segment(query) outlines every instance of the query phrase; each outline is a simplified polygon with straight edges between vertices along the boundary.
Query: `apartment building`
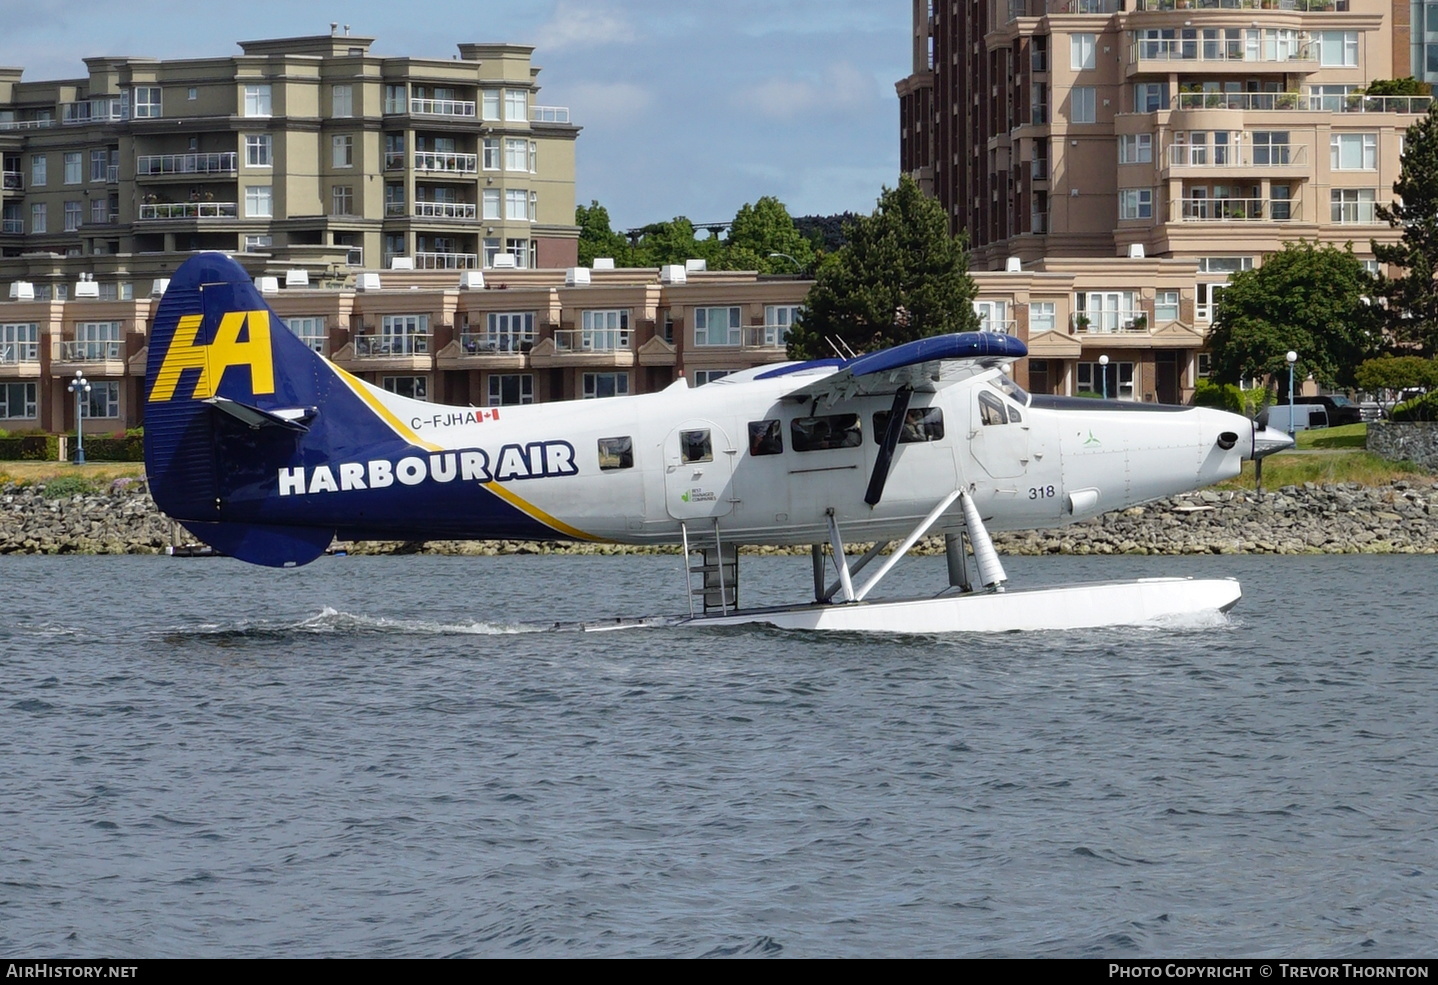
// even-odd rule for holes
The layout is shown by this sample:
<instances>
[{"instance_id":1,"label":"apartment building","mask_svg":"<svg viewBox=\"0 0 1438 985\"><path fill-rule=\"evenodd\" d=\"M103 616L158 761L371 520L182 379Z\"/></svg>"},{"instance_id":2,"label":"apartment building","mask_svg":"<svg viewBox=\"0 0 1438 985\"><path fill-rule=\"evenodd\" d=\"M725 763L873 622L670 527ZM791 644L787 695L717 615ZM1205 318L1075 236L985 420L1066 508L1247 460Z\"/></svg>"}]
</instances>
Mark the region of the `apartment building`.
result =
<instances>
[{"instance_id":1,"label":"apartment building","mask_svg":"<svg viewBox=\"0 0 1438 985\"><path fill-rule=\"evenodd\" d=\"M955 229L969 233L975 269L1071 280L1073 289L1044 303L1040 318L1018 297L993 298L1014 305L1011 328L1028 341L1031 355L1017 370L1031 388L1050 392L1104 391L1127 399L1184 402L1206 370L1203 346L1216 298L1232 274L1253 267L1290 240L1346 245L1371 262L1371 242L1397 239L1374 209L1391 198L1405 131L1428 107L1431 98L1363 96L1369 81L1413 74L1413 60L1428 50L1409 43L1410 28L1432 16L1438 42L1438 4L1392 0L918 0L913 5L913 74L899 82L902 168L943 204Z\"/></svg>"},{"instance_id":2,"label":"apartment building","mask_svg":"<svg viewBox=\"0 0 1438 985\"><path fill-rule=\"evenodd\" d=\"M462 271L399 269L362 271L343 284L311 283L303 270L257 278L267 302L302 339L346 370L385 389L418 398L465 406L498 406L654 392L682 378L696 386L737 370L784 360L787 333L812 282L789 276L705 270L701 261L655 269L572 268L558 269L503 267ZM76 371L84 372L92 388L77 404L87 431L111 432L143 424L148 332L163 284L155 284L156 296L107 299L96 296L94 281L76 281L65 299L32 297L27 283L14 300L0 300L0 429L63 431L75 428L77 399L67 388Z\"/></svg>"}]
</instances>

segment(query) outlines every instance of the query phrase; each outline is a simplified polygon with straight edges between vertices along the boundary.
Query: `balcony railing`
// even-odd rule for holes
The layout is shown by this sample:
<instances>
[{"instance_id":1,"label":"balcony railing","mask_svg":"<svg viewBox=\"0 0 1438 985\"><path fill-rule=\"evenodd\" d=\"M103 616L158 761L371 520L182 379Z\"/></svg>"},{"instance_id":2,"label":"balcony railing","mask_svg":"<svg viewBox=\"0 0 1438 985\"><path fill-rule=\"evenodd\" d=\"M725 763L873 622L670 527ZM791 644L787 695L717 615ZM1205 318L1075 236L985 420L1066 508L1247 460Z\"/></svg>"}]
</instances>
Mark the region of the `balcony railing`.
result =
<instances>
[{"instance_id":1,"label":"balcony railing","mask_svg":"<svg viewBox=\"0 0 1438 985\"><path fill-rule=\"evenodd\" d=\"M528 352L534 344L534 336L512 333L489 333L462 333L460 337L461 350L467 355L481 355L515 354Z\"/></svg>"},{"instance_id":2,"label":"balcony railing","mask_svg":"<svg viewBox=\"0 0 1438 985\"><path fill-rule=\"evenodd\" d=\"M1098 334L1147 334L1150 326L1146 312L1141 309L1105 309L1078 313L1072 317L1073 328L1079 333Z\"/></svg>"},{"instance_id":3,"label":"balcony railing","mask_svg":"<svg viewBox=\"0 0 1438 985\"><path fill-rule=\"evenodd\" d=\"M1093 14L1112 13L1121 9L1120 0L1009 0L1008 7L1009 20L1024 16L1040 17L1049 14Z\"/></svg>"},{"instance_id":4,"label":"balcony railing","mask_svg":"<svg viewBox=\"0 0 1438 985\"><path fill-rule=\"evenodd\" d=\"M425 355L430 352L430 337L426 335L359 335L354 338L354 351L356 358L383 358L387 357Z\"/></svg>"},{"instance_id":5,"label":"balcony railing","mask_svg":"<svg viewBox=\"0 0 1438 985\"><path fill-rule=\"evenodd\" d=\"M478 265L478 255L470 253L428 252L417 252L413 254L416 269L436 269L443 270L466 269L475 269Z\"/></svg>"},{"instance_id":6,"label":"balcony railing","mask_svg":"<svg viewBox=\"0 0 1438 985\"><path fill-rule=\"evenodd\" d=\"M411 98L409 102L410 113L414 115L425 115L459 117L475 117L477 105L475 101L467 101L444 99Z\"/></svg>"},{"instance_id":7,"label":"balcony railing","mask_svg":"<svg viewBox=\"0 0 1438 985\"><path fill-rule=\"evenodd\" d=\"M1171 103L1171 107L1178 110L1219 109L1254 111L1288 111L1342 113L1386 113L1417 114L1426 113L1432 102L1433 96L1371 96L1358 94L1338 95L1278 92L1184 92L1178 94Z\"/></svg>"},{"instance_id":8,"label":"balcony railing","mask_svg":"<svg viewBox=\"0 0 1438 985\"><path fill-rule=\"evenodd\" d=\"M401 170L405 167L406 159L406 154L402 151L386 151L384 158L384 166L385 170Z\"/></svg>"},{"instance_id":9,"label":"balcony railing","mask_svg":"<svg viewBox=\"0 0 1438 985\"><path fill-rule=\"evenodd\" d=\"M62 362L94 362L115 361L121 359L122 343L118 341L71 341L62 341Z\"/></svg>"},{"instance_id":10,"label":"balcony railing","mask_svg":"<svg viewBox=\"0 0 1438 985\"><path fill-rule=\"evenodd\" d=\"M47 118L42 119L16 120L0 121L0 131L49 128L55 126L55 120Z\"/></svg>"},{"instance_id":11,"label":"balcony railing","mask_svg":"<svg viewBox=\"0 0 1438 985\"><path fill-rule=\"evenodd\" d=\"M1187 222L1220 221L1226 222L1241 221L1291 221L1297 218L1298 202L1288 199L1242 198L1182 198L1175 201L1178 221Z\"/></svg>"},{"instance_id":12,"label":"balcony railing","mask_svg":"<svg viewBox=\"0 0 1438 985\"><path fill-rule=\"evenodd\" d=\"M989 333L1013 336L1017 334L1017 321L1010 319L1006 320L981 317L979 331Z\"/></svg>"},{"instance_id":13,"label":"balcony railing","mask_svg":"<svg viewBox=\"0 0 1438 985\"><path fill-rule=\"evenodd\" d=\"M120 99L116 98L104 98L72 103L61 103L61 116L63 125L81 125L93 122L120 121L126 118L121 109Z\"/></svg>"},{"instance_id":14,"label":"balcony railing","mask_svg":"<svg viewBox=\"0 0 1438 985\"><path fill-rule=\"evenodd\" d=\"M15 365L23 363L37 363L39 359L38 342L0 342L0 364Z\"/></svg>"},{"instance_id":15,"label":"balcony railing","mask_svg":"<svg viewBox=\"0 0 1438 985\"><path fill-rule=\"evenodd\" d=\"M24 185L22 172L6 171L3 174L3 188L6 190L23 190Z\"/></svg>"},{"instance_id":16,"label":"balcony railing","mask_svg":"<svg viewBox=\"0 0 1438 985\"><path fill-rule=\"evenodd\" d=\"M413 156L413 166L415 170L438 172L467 173L478 173L478 157L474 154L417 151ZM390 167L387 154L386 166Z\"/></svg>"},{"instance_id":17,"label":"balcony railing","mask_svg":"<svg viewBox=\"0 0 1438 985\"><path fill-rule=\"evenodd\" d=\"M1274 144L1257 146L1247 143L1225 145L1195 144L1172 144L1165 151L1167 165L1172 168L1250 168L1305 166L1307 145Z\"/></svg>"},{"instance_id":18,"label":"balcony railing","mask_svg":"<svg viewBox=\"0 0 1438 985\"><path fill-rule=\"evenodd\" d=\"M570 122L570 111L568 107L535 105L530 107L530 121L534 123L551 123L566 124Z\"/></svg>"},{"instance_id":19,"label":"balcony railing","mask_svg":"<svg viewBox=\"0 0 1438 985\"><path fill-rule=\"evenodd\" d=\"M561 353L586 352L617 352L630 350L632 337L630 331L625 329L564 329L554 331L555 348Z\"/></svg>"},{"instance_id":20,"label":"balcony railing","mask_svg":"<svg viewBox=\"0 0 1438 985\"><path fill-rule=\"evenodd\" d=\"M200 218L235 218L238 213L238 204L233 202L206 202L204 203L176 203L142 204L139 209L139 220L154 220Z\"/></svg>"},{"instance_id":21,"label":"balcony railing","mask_svg":"<svg viewBox=\"0 0 1438 985\"><path fill-rule=\"evenodd\" d=\"M137 158L136 176L178 174L182 175L199 174L234 174L238 168L238 156L236 152L204 153L161 155L144 155Z\"/></svg>"},{"instance_id":22,"label":"balcony railing","mask_svg":"<svg viewBox=\"0 0 1438 985\"><path fill-rule=\"evenodd\" d=\"M1265 37L1253 43L1243 39L1161 38L1142 38L1132 42L1130 48L1130 62L1154 62L1245 63L1249 64L1266 63L1284 64L1309 63L1316 66L1315 48L1303 34L1296 40Z\"/></svg>"},{"instance_id":23,"label":"balcony railing","mask_svg":"<svg viewBox=\"0 0 1438 985\"><path fill-rule=\"evenodd\" d=\"M1134 9L1146 11L1168 11L1178 9L1192 10L1213 9L1231 10L1236 9L1274 9L1305 12L1328 11L1348 11L1348 0L1136 0Z\"/></svg>"},{"instance_id":24,"label":"balcony railing","mask_svg":"<svg viewBox=\"0 0 1438 985\"><path fill-rule=\"evenodd\" d=\"M421 202L414 202L412 215L419 218L462 219L475 219L477 213L475 203Z\"/></svg>"},{"instance_id":25,"label":"balcony railing","mask_svg":"<svg viewBox=\"0 0 1438 985\"><path fill-rule=\"evenodd\" d=\"M7 233L24 233L24 228L23 219L14 219L6 218L0 226L0 232Z\"/></svg>"}]
</instances>

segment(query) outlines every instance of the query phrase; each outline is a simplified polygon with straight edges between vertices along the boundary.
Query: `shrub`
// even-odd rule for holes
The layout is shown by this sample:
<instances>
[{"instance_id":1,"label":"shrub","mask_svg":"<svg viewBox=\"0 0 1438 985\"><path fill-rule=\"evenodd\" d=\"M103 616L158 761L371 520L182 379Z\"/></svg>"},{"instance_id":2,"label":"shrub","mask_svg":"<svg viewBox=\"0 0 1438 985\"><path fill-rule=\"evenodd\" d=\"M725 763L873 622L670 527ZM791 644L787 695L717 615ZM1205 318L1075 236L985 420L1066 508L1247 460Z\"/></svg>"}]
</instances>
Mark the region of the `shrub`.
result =
<instances>
[{"instance_id":1,"label":"shrub","mask_svg":"<svg viewBox=\"0 0 1438 985\"><path fill-rule=\"evenodd\" d=\"M1268 389L1244 390L1233 384L1219 384L1206 380L1200 380L1195 390L1193 405L1230 411L1250 418L1254 417L1271 403L1272 395Z\"/></svg>"},{"instance_id":2,"label":"shrub","mask_svg":"<svg viewBox=\"0 0 1438 985\"><path fill-rule=\"evenodd\" d=\"M42 460L55 461L58 457L58 439L53 435L31 433L0 438L0 460L26 460L31 461Z\"/></svg>"},{"instance_id":3,"label":"shrub","mask_svg":"<svg viewBox=\"0 0 1438 985\"><path fill-rule=\"evenodd\" d=\"M1431 422L1438 421L1438 391L1419 396L1399 404L1391 412L1390 419L1395 422Z\"/></svg>"},{"instance_id":4,"label":"shrub","mask_svg":"<svg viewBox=\"0 0 1438 985\"><path fill-rule=\"evenodd\" d=\"M45 484L41 494L44 499L51 500L66 498L76 495L93 495L96 491L94 483L85 477L77 475L67 475L48 480Z\"/></svg>"}]
</instances>

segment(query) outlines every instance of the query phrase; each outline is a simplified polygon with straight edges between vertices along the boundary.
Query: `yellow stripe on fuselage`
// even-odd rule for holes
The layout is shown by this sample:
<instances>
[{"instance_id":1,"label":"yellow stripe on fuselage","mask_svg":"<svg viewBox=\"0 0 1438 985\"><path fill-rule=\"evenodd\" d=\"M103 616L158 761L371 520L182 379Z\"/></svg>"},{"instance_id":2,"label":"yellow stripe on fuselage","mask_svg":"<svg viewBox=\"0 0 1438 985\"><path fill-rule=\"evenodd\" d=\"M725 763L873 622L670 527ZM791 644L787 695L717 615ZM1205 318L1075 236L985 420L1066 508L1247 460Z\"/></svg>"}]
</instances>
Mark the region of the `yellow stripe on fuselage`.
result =
<instances>
[{"instance_id":1,"label":"yellow stripe on fuselage","mask_svg":"<svg viewBox=\"0 0 1438 985\"><path fill-rule=\"evenodd\" d=\"M597 542L603 539L587 533L560 520L514 494L500 483L492 481L483 485L486 489L537 521L565 535L576 539Z\"/></svg>"}]
</instances>

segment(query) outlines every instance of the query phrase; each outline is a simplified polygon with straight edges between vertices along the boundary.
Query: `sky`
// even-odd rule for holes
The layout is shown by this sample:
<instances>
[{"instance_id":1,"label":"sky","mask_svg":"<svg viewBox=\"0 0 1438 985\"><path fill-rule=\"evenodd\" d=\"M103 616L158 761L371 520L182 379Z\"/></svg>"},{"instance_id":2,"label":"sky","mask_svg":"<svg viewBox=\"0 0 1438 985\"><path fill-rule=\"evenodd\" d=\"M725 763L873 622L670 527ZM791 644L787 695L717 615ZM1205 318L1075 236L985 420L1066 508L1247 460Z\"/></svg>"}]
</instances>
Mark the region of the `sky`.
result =
<instances>
[{"instance_id":1,"label":"sky","mask_svg":"<svg viewBox=\"0 0 1438 985\"><path fill-rule=\"evenodd\" d=\"M24 67L24 81L83 77L85 56L138 55L165 58L238 56L237 41L327 33L331 20L350 25L352 34L374 38L373 55L453 58L461 42L507 42L534 45L533 64L540 67L538 104L570 107L571 121L583 127L577 144L576 203L605 205L617 230L685 215L698 224L730 220L741 206L768 194L779 198L793 215L871 212L880 193L898 180L898 103L894 85L909 72L910 1L898 0L423 0L408 2L279 0L0 0L0 65Z\"/></svg>"}]
</instances>

